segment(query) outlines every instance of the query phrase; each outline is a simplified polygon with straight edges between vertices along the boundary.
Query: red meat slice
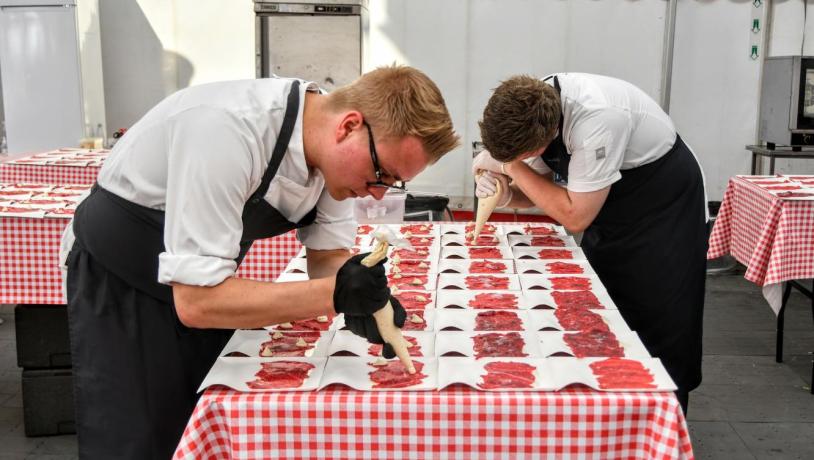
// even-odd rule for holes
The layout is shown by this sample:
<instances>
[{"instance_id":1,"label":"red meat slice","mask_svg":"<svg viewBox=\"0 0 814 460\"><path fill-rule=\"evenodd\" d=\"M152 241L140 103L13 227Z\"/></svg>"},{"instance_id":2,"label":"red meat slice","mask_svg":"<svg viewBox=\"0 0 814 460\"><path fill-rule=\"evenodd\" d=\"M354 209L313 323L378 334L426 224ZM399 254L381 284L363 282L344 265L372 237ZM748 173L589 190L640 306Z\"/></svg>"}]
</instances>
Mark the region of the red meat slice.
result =
<instances>
[{"instance_id":1,"label":"red meat slice","mask_svg":"<svg viewBox=\"0 0 814 460\"><path fill-rule=\"evenodd\" d=\"M531 246L542 247L566 247L565 241L555 236L536 236L531 239Z\"/></svg>"},{"instance_id":2,"label":"red meat slice","mask_svg":"<svg viewBox=\"0 0 814 460\"><path fill-rule=\"evenodd\" d=\"M483 290L503 290L509 288L509 278L505 277L486 275L470 275L465 278L465 282L468 289Z\"/></svg>"},{"instance_id":3,"label":"red meat slice","mask_svg":"<svg viewBox=\"0 0 814 460\"><path fill-rule=\"evenodd\" d=\"M498 248L488 247L469 247L468 250L470 258L475 259L500 259L502 256L501 252Z\"/></svg>"},{"instance_id":4,"label":"red meat slice","mask_svg":"<svg viewBox=\"0 0 814 460\"><path fill-rule=\"evenodd\" d=\"M466 240L466 244L470 246L492 247L499 245L499 241L495 235L480 234L477 239L473 240L467 236Z\"/></svg>"},{"instance_id":5,"label":"red meat slice","mask_svg":"<svg viewBox=\"0 0 814 460\"><path fill-rule=\"evenodd\" d=\"M413 236L407 238L407 239L413 247L425 247L432 246L434 242L434 237L426 235L419 235Z\"/></svg>"},{"instance_id":6,"label":"red meat slice","mask_svg":"<svg viewBox=\"0 0 814 460\"><path fill-rule=\"evenodd\" d=\"M427 326L426 320L424 314L424 310L407 310L406 313L407 317L403 326L402 329L406 331L411 330L425 330Z\"/></svg>"},{"instance_id":7,"label":"red meat slice","mask_svg":"<svg viewBox=\"0 0 814 460\"><path fill-rule=\"evenodd\" d=\"M261 368L255 375L257 379L245 383L249 388L257 390L268 389L291 388L300 388L311 371L316 367L312 364L307 362L291 361L274 361L276 362L261 363Z\"/></svg>"},{"instance_id":8,"label":"red meat slice","mask_svg":"<svg viewBox=\"0 0 814 460\"><path fill-rule=\"evenodd\" d=\"M429 256L429 251L428 247L417 247L412 250L408 249L400 248L394 250L391 254L391 259L396 258L400 259L417 260L426 260Z\"/></svg>"},{"instance_id":9,"label":"red meat slice","mask_svg":"<svg viewBox=\"0 0 814 460\"><path fill-rule=\"evenodd\" d=\"M413 345L413 346L408 349L409 355L415 357L419 357L423 356L422 350L415 337L405 335L404 338ZM383 346L378 344L373 344L369 346L368 353L373 356L381 356Z\"/></svg>"},{"instance_id":10,"label":"red meat slice","mask_svg":"<svg viewBox=\"0 0 814 460\"><path fill-rule=\"evenodd\" d=\"M506 273L507 267L504 263L500 262L495 262L487 260L479 260L470 262L469 273Z\"/></svg>"},{"instance_id":11,"label":"red meat slice","mask_svg":"<svg viewBox=\"0 0 814 460\"><path fill-rule=\"evenodd\" d=\"M273 338L261 344L259 352L259 356L289 357L304 357L307 351L313 349L320 336L320 332L316 331L280 332L278 330L278 334L283 334L283 336L278 338ZM305 346L296 345L301 339L306 342Z\"/></svg>"},{"instance_id":12,"label":"red meat slice","mask_svg":"<svg viewBox=\"0 0 814 460\"><path fill-rule=\"evenodd\" d=\"M49 215L72 215L75 213L75 209L63 208L57 208L55 209L50 209L46 210L46 214Z\"/></svg>"},{"instance_id":13,"label":"red meat slice","mask_svg":"<svg viewBox=\"0 0 814 460\"><path fill-rule=\"evenodd\" d=\"M522 351L525 343L521 335L517 332L501 333L491 332L493 333L480 334L473 337L474 345L474 350L476 358L487 357L524 357L529 356Z\"/></svg>"},{"instance_id":14,"label":"red meat slice","mask_svg":"<svg viewBox=\"0 0 814 460\"><path fill-rule=\"evenodd\" d=\"M493 235L497 232L497 227L493 224L485 223L480 233L482 235ZM465 228L465 233L468 235L474 232L475 227L475 223L468 223Z\"/></svg>"},{"instance_id":15,"label":"red meat slice","mask_svg":"<svg viewBox=\"0 0 814 460\"><path fill-rule=\"evenodd\" d=\"M570 250L556 249L543 249L538 252L539 259L573 259L573 255Z\"/></svg>"},{"instance_id":16,"label":"red meat slice","mask_svg":"<svg viewBox=\"0 0 814 460\"><path fill-rule=\"evenodd\" d=\"M429 262L422 260L401 260L397 263L398 264L394 263L391 269L391 273L414 274L425 274L429 273L430 266ZM397 271L395 267L399 267Z\"/></svg>"},{"instance_id":17,"label":"red meat slice","mask_svg":"<svg viewBox=\"0 0 814 460\"><path fill-rule=\"evenodd\" d=\"M393 295L401 302L403 308L406 310L423 310L432 300L432 293L421 291L399 291L398 293Z\"/></svg>"},{"instance_id":18,"label":"red meat slice","mask_svg":"<svg viewBox=\"0 0 814 460\"><path fill-rule=\"evenodd\" d=\"M806 192L784 191L786 192L780 192L776 195L783 198L798 197L807 197L814 196L814 193Z\"/></svg>"},{"instance_id":19,"label":"red meat slice","mask_svg":"<svg viewBox=\"0 0 814 460\"><path fill-rule=\"evenodd\" d=\"M585 291L553 291L551 294L558 308L575 309L573 308L584 309L603 309L605 308L591 291L583 290Z\"/></svg>"},{"instance_id":20,"label":"red meat slice","mask_svg":"<svg viewBox=\"0 0 814 460\"><path fill-rule=\"evenodd\" d=\"M551 278L552 286L553 290L591 290L591 282L589 278L573 277L557 277L555 278Z\"/></svg>"},{"instance_id":21,"label":"red meat slice","mask_svg":"<svg viewBox=\"0 0 814 460\"><path fill-rule=\"evenodd\" d=\"M789 184L791 185L774 185L764 186L763 188L767 189L768 190L796 190L801 188L801 186L793 184Z\"/></svg>"},{"instance_id":22,"label":"red meat slice","mask_svg":"<svg viewBox=\"0 0 814 460\"><path fill-rule=\"evenodd\" d=\"M583 269L580 265L576 264L560 262L552 262L546 264L546 268L549 273L554 274L580 274L585 273Z\"/></svg>"},{"instance_id":23,"label":"red meat slice","mask_svg":"<svg viewBox=\"0 0 814 460\"><path fill-rule=\"evenodd\" d=\"M408 232L415 235L422 235L430 234L432 230L432 225L428 224L405 224L401 226L401 233L406 233Z\"/></svg>"},{"instance_id":24,"label":"red meat slice","mask_svg":"<svg viewBox=\"0 0 814 460\"><path fill-rule=\"evenodd\" d=\"M475 309L518 309L518 300L515 294L482 293L481 293L468 301L468 306Z\"/></svg>"},{"instance_id":25,"label":"red meat slice","mask_svg":"<svg viewBox=\"0 0 814 460\"><path fill-rule=\"evenodd\" d=\"M416 370L416 374L410 374L399 360L394 361L390 361L384 366L377 366L369 365L376 369L368 374L373 384L373 388L403 388L419 384L428 376L422 373L424 364L420 361L412 360Z\"/></svg>"},{"instance_id":26,"label":"red meat slice","mask_svg":"<svg viewBox=\"0 0 814 460\"><path fill-rule=\"evenodd\" d=\"M476 318L475 331L523 331L523 326L521 319L518 317L516 312L503 310L489 311L478 312Z\"/></svg>"},{"instance_id":27,"label":"red meat slice","mask_svg":"<svg viewBox=\"0 0 814 460\"><path fill-rule=\"evenodd\" d=\"M536 226L526 225L524 228L524 232L528 235L538 235L542 236L555 234L557 232L553 228L546 226Z\"/></svg>"},{"instance_id":28,"label":"red meat slice","mask_svg":"<svg viewBox=\"0 0 814 460\"><path fill-rule=\"evenodd\" d=\"M579 308L557 308L554 313L563 330L570 331L606 330L609 330L608 326L604 321L600 315L590 310Z\"/></svg>"},{"instance_id":29,"label":"red meat slice","mask_svg":"<svg viewBox=\"0 0 814 460\"><path fill-rule=\"evenodd\" d=\"M283 323L286 324L290 324L292 327L286 327L283 325L277 325L276 329L280 330L295 331L327 331L332 323L333 315L328 315L328 321L324 322L319 321L316 319L293 321L289 323Z\"/></svg>"},{"instance_id":30,"label":"red meat slice","mask_svg":"<svg viewBox=\"0 0 814 460\"><path fill-rule=\"evenodd\" d=\"M390 274L388 277L388 281L391 287L395 286L398 290L409 289L424 288L428 281L428 275L412 274L405 275L397 274Z\"/></svg>"},{"instance_id":31,"label":"red meat slice","mask_svg":"<svg viewBox=\"0 0 814 460\"><path fill-rule=\"evenodd\" d=\"M369 225L360 225L357 229L357 234L360 235L368 235L369 233L373 231L373 227Z\"/></svg>"},{"instance_id":32,"label":"red meat slice","mask_svg":"<svg viewBox=\"0 0 814 460\"><path fill-rule=\"evenodd\" d=\"M606 328L572 333L563 334L563 340L571 349L575 357L579 358L590 357L624 357L624 350L619 343L615 335Z\"/></svg>"},{"instance_id":33,"label":"red meat slice","mask_svg":"<svg viewBox=\"0 0 814 460\"><path fill-rule=\"evenodd\" d=\"M594 362L589 365L597 379L601 389L643 389L656 388L653 375L641 362L629 359L615 358L609 358L604 360Z\"/></svg>"},{"instance_id":34,"label":"red meat slice","mask_svg":"<svg viewBox=\"0 0 814 460\"><path fill-rule=\"evenodd\" d=\"M507 362L496 361L485 364L484 368L488 374L482 375L483 382L478 384L479 388L488 389L513 388L532 388L535 378L533 373L537 369L530 364L515 362Z\"/></svg>"},{"instance_id":35,"label":"red meat slice","mask_svg":"<svg viewBox=\"0 0 814 460\"><path fill-rule=\"evenodd\" d=\"M0 212L13 213L36 213L41 211L41 209L35 209L18 207L10 206L0 206Z\"/></svg>"}]
</instances>

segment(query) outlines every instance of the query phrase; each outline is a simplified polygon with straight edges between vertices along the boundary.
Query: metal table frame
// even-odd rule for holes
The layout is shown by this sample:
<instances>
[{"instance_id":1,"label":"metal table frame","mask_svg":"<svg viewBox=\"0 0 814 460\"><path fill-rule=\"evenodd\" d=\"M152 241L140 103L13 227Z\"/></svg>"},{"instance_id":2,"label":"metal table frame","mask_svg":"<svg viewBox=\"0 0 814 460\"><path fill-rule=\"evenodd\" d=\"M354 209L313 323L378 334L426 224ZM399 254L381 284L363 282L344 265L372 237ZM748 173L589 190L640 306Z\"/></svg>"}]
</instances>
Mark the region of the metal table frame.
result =
<instances>
[{"instance_id":1,"label":"metal table frame","mask_svg":"<svg viewBox=\"0 0 814 460\"><path fill-rule=\"evenodd\" d=\"M792 288L796 289L811 300L812 315L814 318L814 290L810 290L801 284L799 280L790 280L785 283L781 306L777 316L776 355L776 362L780 364L783 360L783 344L784 322L784 315L788 299ZM810 388L811 394L814 394L814 357L812 360L812 384Z\"/></svg>"},{"instance_id":2,"label":"metal table frame","mask_svg":"<svg viewBox=\"0 0 814 460\"><path fill-rule=\"evenodd\" d=\"M763 166L763 162L758 161L760 157L769 157L769 175L774 175L775 171L775 161L777 158L800 159L814 159L814 146L801 147L801 151L795 151L790 147L786 146L778 147L774 149L769 149L765 146L759 145L747 145L746 150L752 152L751 175L757 175L759 169L762 174Z\"/></svg>"}]
</instances>

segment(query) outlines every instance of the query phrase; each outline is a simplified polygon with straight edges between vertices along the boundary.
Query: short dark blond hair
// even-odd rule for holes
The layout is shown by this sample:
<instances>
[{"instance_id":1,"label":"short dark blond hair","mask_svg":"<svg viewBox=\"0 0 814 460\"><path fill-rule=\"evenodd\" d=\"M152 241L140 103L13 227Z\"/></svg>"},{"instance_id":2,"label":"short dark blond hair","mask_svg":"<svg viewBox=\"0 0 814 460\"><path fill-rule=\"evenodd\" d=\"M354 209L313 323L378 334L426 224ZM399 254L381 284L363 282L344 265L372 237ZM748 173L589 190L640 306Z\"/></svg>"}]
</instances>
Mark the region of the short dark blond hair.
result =
<instances>
[{"instance_id":1,"label":"short dark blond hair","mask_svg":"<svg viewBox=\"0 0 814 460\"><path fill-rule=\"evenodd\" d=\"M337 89L330 93L328 107L333 110L358 110L373 128L377 136L393 137L398 139L410 135L417 137L428 154L430 163L434 163L444 155L459 145L459 136L454 132L451 118L439 89L424 73L412 67L393 65L379 68L364 74L352 83Z\"/></svg>"},{"instance_id":2,"label":"short dark blond hair","mask_svg":"<svg viewBox=\"0 0 814 460\"><path fill-rule=\"evenodd\" d=\"M482 119L479 123L483 145L497 161L510 161L521 155L547 146L555 138L561 114L560 96L554 88L540 80L528 75L518 75L505 80L495 89L484 110Z\"/></svg>"}]
</instances>

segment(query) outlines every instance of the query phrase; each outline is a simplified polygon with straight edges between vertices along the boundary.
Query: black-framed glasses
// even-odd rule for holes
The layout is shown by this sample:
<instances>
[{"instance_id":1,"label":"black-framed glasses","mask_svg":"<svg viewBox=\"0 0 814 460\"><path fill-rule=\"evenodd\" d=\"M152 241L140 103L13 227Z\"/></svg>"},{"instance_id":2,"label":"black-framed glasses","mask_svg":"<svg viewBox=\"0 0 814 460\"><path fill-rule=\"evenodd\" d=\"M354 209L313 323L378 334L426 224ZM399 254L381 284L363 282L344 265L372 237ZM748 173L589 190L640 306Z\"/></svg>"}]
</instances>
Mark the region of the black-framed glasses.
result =
<instances>
[{"instance_id":1,"label":"black-framed glasses","mask_svg":"<svg viewBox=\"0 0 814 460\"><path fill-rule=\"evenodd\" d=\"M364 119L362 124L368 129L369 145L369 149L376 179L376 182L368 182L366 186L373 187L377 187L389 189L404 190L406 186L405 181L396 181L393 185L385 183L382 179L383 174L379 165L378 158L371 127Z\"/></svg>"}]
</instances>

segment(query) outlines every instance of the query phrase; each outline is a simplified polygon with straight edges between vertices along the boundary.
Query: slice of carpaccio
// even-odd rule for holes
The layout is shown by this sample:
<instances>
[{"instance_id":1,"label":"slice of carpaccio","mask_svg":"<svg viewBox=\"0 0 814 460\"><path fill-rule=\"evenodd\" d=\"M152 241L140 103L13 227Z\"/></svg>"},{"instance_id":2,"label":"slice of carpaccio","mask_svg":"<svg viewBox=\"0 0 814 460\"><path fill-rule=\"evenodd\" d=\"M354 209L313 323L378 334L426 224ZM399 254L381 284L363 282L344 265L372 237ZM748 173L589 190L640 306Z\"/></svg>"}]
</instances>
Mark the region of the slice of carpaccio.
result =
<instances>
[{"instance_id":1,"label":"slice of carpaccio","mask_svg":"<svg viewBox=\"0 0 814 460\"><path fill-rule=\"evenodd\" d=\"M594 329L600 329L609 330L609 328L600 315L590 310L579 308L558 308L553 312L564 331L586 331Z\"/></svg>"},{"instance_id":2,"label":"slice of carpaccio","mask_svg":"<svg viewBox=\"0 0 814 460\"><path fill-rule=\"evenodd\" d=\"M522 336L517 332L500 333L496 332L489 332L491 333L479 334L472 337L474 344L475 358L490 357L524 357L529 356L523 350L525 342Z\"/></svg>"},{"instance_id":3,"label":"slice of carpaccio","mask_svg":"<svg viewBox=\"0 0 814 460\"><path fill-rule=\"evenodd\" d=\"M357 234L360 235L366 235L370 234L373 230L373 227L369 225L359 225L357 229Z\"/></svg>"},{"instance_id":4,"label":"slice of carpaccio","mask_svg":"<svg viewBox=\"0 0 814 460\"><path fill-rule=\"evenodd\" d=\"M509 278L507 277L484 275L471 275L465 277L465 282L468 289L487 290L504 290L509 288Z\"/></svg>"},{"instance_id":5,"label":"slice of carpaccio","mask_svg":"<svg viewBox=\"0 0 814 460\"><path fill-rule=\"evenodd\" d=\"M270 333L271 339L261 344L259 352L259 356L264 357L304 357L308 351L314 348L315 344L319 339L321 335L319 331L296 331L288 332L276 331Z\"/></svg>"},{"instance_id":6,"label":"slice of carpaccio","mask_svg":"<svg viewBox=\"0 0 814 460\"><path fill-rule=\"evenodd\" d=\"M400 290L422 288L428 283L428 275L412 274L407 274L403 275L399 274L390 274L388 277L388 281L391 287L395 287Z\"/></svg>"},{"instance_id":7,"label":"slice of carpaccio","mask_svg":"<svg viewBox=\"0 0 814 460\"><path fill-rule=\"evenodd\" d=\"M400 301L402 307L406 310L424 310L428 304L432 301L432 293L423 291L399 291L392 295Z\"/></svg>"},{"instance_id":8,"label":"slice of carpaccio","mask_svg":"<svg viewBox=\"0 0 814 460\"><path fill-rule=\"evenodd\" d=\"M482 235L493 235L497 232L497 227L493 224L485 223L480 233ZM471 235L474 231L475 227L474 223L471 222L467 224L466 223L465 232L466 235ZM469 236L467 239L471 239Z\"/></svg>"},{"instance_id":9,"label":"slice of carpaccio","mask_svg":"<svg viewBox=\"0 0 814 460\"><path fill-rule=\"evenodd\" d=\"M781 191L786 190L797 190L803 188L799 185L794 184L790 184L788 185L771 185L763 186L764 189L771 190Z\"/></svg>"},{"instance_id":10,"label":"slice of carpaccio","mask_svg":"<svg viewBox=\"0 0 814 460\"><path fill-rule=\"evenodd\" d=\"M394 249L390 256L391 260L394 259L399 260L403 259L412 260L428 260L430 253L428 247L418 247L411 250L411 249L400 248Z\"/></svg>"},{"instance_id":11,"label":"slice of carpaccio","mask_svg":"<svg viewBox=\"0 0 814 460\"><path fill-rule=\"evenodd\" d=\"M600 329L577 332L563 334L563 339L572 351L574 356L578 358L591 357L624 357L624 351L614 334L606 328Z\"/></svg>"},{"instance_id":12,"label":"slice of carpaccio","mask_svg":"<svg viewBox=\"0 0 814 460\"><path fill-rule=\"evenodd\" d=\"M307 362L293 361L276 361L261 363L261 369L255 374L256 380L245 382L248 387L255 390L273 389L296 388L301 387L311 371L316 367L312 364Z\"/></svg>"},{"instance_id":13,"label":"slice of carpaccio","mask_svg":"<svg viewBox=\"0 0 814 460\"><path fill-rule=\"evenodd\" d=\"M599 301L593 292L585 290L580 290L576 291L552 291L551 294L558 308L600 309L604 309L605 308Z\"/></svg>"},{"instance_id":14,"label":"slice of carpaccio","mask_svg":"<svg viewBox=\"0 0 814 460\"><path fill-rule=\"evenodd\" d=\"M288 323L283 323L276 326L276 329L280 330L297 331L328 331L334 315L325 315L313 319L293 321Z\"/></svg>"},{"instance_id":15,"label":"slice of carpaccio","mask_svg":"<svg viewBox=\"0 0 814 460\"><path fill-rule=\"evenodd\" d=\"M538 253L539 259L573 259L573 255L570 250L560 249L541 249Z\"/></svg>"},{"instance_id":16,"label":"slice of carpaccio","mask_svg":"<svg viewBox=\"0 0 814 460\"><path fill-rule=\"evenodd\" d=\"M472 247L468 249L469 257L475 259L500 259L502 256L501 252L498 248L490 247Z\"/></svg>"},{"instance_id":17,"label":"slice of carpaccio","mask_svg":"<svg viewBox=\"0 0 814 460\"><path fill-rule=\"evenodd\" d=\"M534 236L531 240L531 246L546 247L566 247L565 241L555 236Z\"/></svg>"},{"instance_id":18,"label":"slice of carpaccio","mask_svg":"<svg viewBox=\"0 0 814 460\"><path fill-rule=\"evenodd\" d=\"M369 363L374 370L368 373L374 389L399 388L403 388L418 385L428 376L422 372L424 365L421 361L413 360L413 362L416 372L415 374L410 374L402 363L398 360L388 361L385 365L379 366Z\"/></svg>"},{"instance_id":19,"label":"slice of carpaccio","mask_svg":"<svg viewBox=\"0 0 814 460\"><path fill-rule=\"evenodd\" d=\"M564 276L560 277L551 278L552 288L554 290L591 290L591 282L589 278Z\"/></svg>"},{"instance_id":20,"label":"slice of carpaccio","mask_svg":"<svg viewBox=\"0 0 814 460\"><path fill-rule=\"evenodd\" d=\"M475 260L470 263L469 272L472 273L505 273L507 269L506 263L501 262L497 262L486 260Z\"/></svg>"},{"instance_id":21,"label":"slice of carpaccio","mask_svg":"<svg viewBox=\"0 0 814 460\"><path fill-rule=\"evenodd\" d=\"M430 266L429 262L422 260L399 260L398 263L392 263L391 273L414 274L426 274L429 272Z\"/></svg>"},{"instance_id":22,"label":"slice of carpaccio","mask_svg":"<svg viewBox=\"0 0 814 460\"><path fill-rule=\"evenodd\" d=\"M515 311L498 310L496 311L483 311L477 313L475 321L475 331L523 331L523 323Z\"/></svg>"},{"instance_id":23,"label":"slice of carpaccio","mask_svg":"<svg viewBox=\"0 0 814 460\"><path fill-rule=\"evenodd\" d=\"M431 224L403 224L400 229L402 234L423 235L431 234L433 228Z\"/></svg>"},{"instance_id":24,"label":"slice of carpaccio","mask_svg":"<svg viewBox=\"0 0 814 460\"><path fill-rule=\"evenodd\" d=\"M583 269L580 265L576 264L561 262L551 262L546 264L546 268L549 273L554 274L580 274L585 273Z\"/></svg>"},{"instance_id":25,"label":"slice of carpaccio","mask_svg":"<svg viewBox=\"0 0 814 460\"><path fill-rule=\"evenodd\" d=\"M544 236L549 235L553 235L557 232L553 228L546 226L536 226L527 225L524 227L524 231L527 235Z\"/></svg>"},{"instance_id":26,"label":"slice of carpaccio","mask_svg":"<svg viewBox=\"0 0 814 460\"><path fill-rule=\"evenodd\" d=\"M424 310L407 310L405 322L401 330L410 331L408 330L421 331L426 330L427 325L424 313Z\"/></svg>"},{"instance_id":27,"label":"slice of carpaccio","mask_svg":"<svg viewBox=\"0 0 814 460\"><path fill-rule=\"evenodd\" d=\"M407 341L413 345L409 349L408 347L409 355L415 357L422 357L423 355L421 347L416 338L411 336L403 336ZM379 344L371 344L368 349L368 353L372 356L381 356L382 352L383 346Z\"/></svg>"},{"instance_id":28,"label":"slice of carpaccio","mask_svg":"<svg viewBox=\"0 0 814 460\"><path fill-rule=\"evenodd\" d=\"M425 247L432 246L435 240L434 237L427 235L416 235L418 236L413 236L406 238L410 243L414 247Z\"/></svg>"},{"instance_id":29,"label":"slice of carpaccio","mask_svg":"<svg viewBox=\"0 0 814 460\"><path fill-rule=\"evenodd\" d=\"M595 361L589 365L594 374L597 378L600 389L649 389L656 388L653 374L639 361L621 358L609 358L599 361Z\"/></svg>"},{"instance_id":30,"label":"slice of carpaccio","mask_svg":"<svg viewBox=\"0 0 814 460\"><path fill-rule=\"evenodd\" d=\"M520 362L498 361L494 361L484 365L484 369L487 373L481 376L482 380L478 385L480 388L487 389L518 388L532 388L535 380L534 373L536 368L529 364Z\"/></svg>"},{"instance_id":31,"label":"slice of carpaccio","mask_svg":"<svg viewBox=\"0 0 814 460\"><path fill-rule=\"evenodd\" d=\"M518 300L517 295L509 293L479 293L468 301L468 306L474 309L518 309Z\"/></svg>"},{"instance_id":32,"label":"slice of carpaccio","mask_svg":"<svg viewBox=\"0 0 814 460\"><path fill-rule=\"evenodd\" d=\"M474 240L469 237L466 238L466 244L470 246L487 247L491 247L498 246L499 242L498 238L494 235L486 234L480 234L478 238Z\"/></svg>"}]
</instances>

